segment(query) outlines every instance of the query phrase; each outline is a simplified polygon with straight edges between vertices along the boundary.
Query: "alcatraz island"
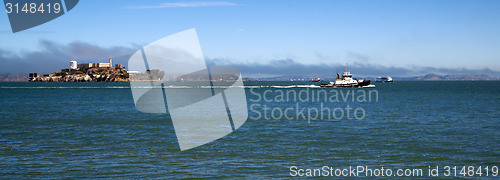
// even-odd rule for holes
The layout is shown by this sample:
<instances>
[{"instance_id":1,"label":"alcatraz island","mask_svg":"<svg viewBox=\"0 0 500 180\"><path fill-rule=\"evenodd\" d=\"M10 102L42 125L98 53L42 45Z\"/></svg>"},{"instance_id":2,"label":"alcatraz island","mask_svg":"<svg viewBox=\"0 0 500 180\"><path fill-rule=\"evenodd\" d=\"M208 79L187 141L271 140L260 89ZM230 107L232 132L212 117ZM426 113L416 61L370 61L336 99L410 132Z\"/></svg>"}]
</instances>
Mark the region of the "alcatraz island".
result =
<instances>
[{"instance_id":1,"label":"alcatraz island","mask_svg":"<svg viewBox=\"0 0 500 180\"><path fill-rule=\"evenodd\" d=\"M112 62L112 58L109 58L109 63L88 63L78 64L77 61L70 61L70 68L63 68L60 72L56 72L49 74L45 74L41 75L38 73L29 73L28 81L31 82L130 82L129 74L121 64L116 64L113 66Z\"/></svg>"}]
</instances>

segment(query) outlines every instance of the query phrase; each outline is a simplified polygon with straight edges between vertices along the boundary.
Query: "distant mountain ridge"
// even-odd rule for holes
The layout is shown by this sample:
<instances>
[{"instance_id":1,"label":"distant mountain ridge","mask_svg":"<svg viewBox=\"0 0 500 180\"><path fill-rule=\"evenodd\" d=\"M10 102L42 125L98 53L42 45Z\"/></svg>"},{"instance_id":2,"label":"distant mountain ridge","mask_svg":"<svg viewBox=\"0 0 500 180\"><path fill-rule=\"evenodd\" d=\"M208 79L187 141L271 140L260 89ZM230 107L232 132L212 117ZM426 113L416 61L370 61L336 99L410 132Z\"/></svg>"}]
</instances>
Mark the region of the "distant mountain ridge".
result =
<instances>
[{"instance_id":1,"label":"distant mountain ridge","mask_svg":"<svg viewBox=\"0 0 500 180\"><path fill-rule=\"evenodd\" d=\"M407 77L391 77L396 81L479 81L496 81L500 80L500 78L486 75L474 75L470 74L456 75L441 75L433 73L421 76ZM333 81L334 77L332 75L314 76L308 75L310 76L303 76L298 75L294 76L278 76L274 77L258 78L244 77L243 80L246 81L304 81L308 81L312 79L316 79L319 77L323 81ZM28 76L24 74L0 74L0 81L28 81ZM360 77L360 79L364 79L375 80L377 77Z\"/></svg>"},{"instance_id":2,"label":"distant mountain ridge","mask_svg":"<svg viewBox=\"0 0 500 180\"><path fill-rule=\"evenodd\" d=\"M440 75L432 73L425 75L421 76L405 77L391 77L396 81L491 81L500 80L500 78L486 75L475 75L471 74L455 75ZM308 81L312 79L315 79L319 78L323 81L333 81L335 77L331 75L315 76L303 76L298 75L294 76L281 76L261 78L244 78L244 80L251 81L251 80L266 81ZM376 77L358 77L360 79L376 80Z\"/></svg>"},{"instance_id":3,"label":"distant mountain ridge","mask_svg":"<svg viewBox=\"0 0 500 180\"><path fill-rule=\"evenodd\" d=\"M27 81L28 79L28 75L24 74L19 74L7 73L5 74L0 74L0 82L16 82Z\"/></svg>"},{"instance_id":4,"label":"distant mountain ridge","mask_svg":"<svg viewBox=\"0 0 500 180\"><path fill-rule=\"evenodd\" d=\"M398 80L417 81L471 81L482 80L480 81L500 80L500 78L495 77L486 75L473 75L469 74L459 75L440 75L432 73L427 75L412 77L396 77L392 79Z\"/></svg>"}]
</instances>

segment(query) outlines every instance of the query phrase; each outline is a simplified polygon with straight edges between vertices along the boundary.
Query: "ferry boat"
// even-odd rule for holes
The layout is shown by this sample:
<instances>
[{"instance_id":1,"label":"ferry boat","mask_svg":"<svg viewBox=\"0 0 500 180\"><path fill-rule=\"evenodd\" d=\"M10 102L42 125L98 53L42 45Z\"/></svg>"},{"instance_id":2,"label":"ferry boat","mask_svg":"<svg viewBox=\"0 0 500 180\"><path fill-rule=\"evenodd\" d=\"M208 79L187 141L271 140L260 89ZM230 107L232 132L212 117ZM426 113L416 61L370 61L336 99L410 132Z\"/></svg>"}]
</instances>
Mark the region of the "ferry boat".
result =
<instances>
[{"instance_id":1,"label":"ferry boat","mask_svg":"<svg viewBox=\"0 0 500 180\"><path fill-rule=\"evenodd\" d=\"M370 80L357 80L355 77L354 79L352 75L348 69L348 65L346 65L346 70L342 75L342 79L338 73L337 74L337 79L336 77L335 81L331 82L328 84L321 84L320 87L358 87L369 86L370 84Z\"/></svg>"},{"instance_id":2,"label":"ferry boat","mask_svg":"<svg viewBox=\"0 0 500 180\"><path fill-rule=\"evenodd\" d=\"M385 77L378 77L376 80L376 82L394 82L392 78L389 76Z\"/></svg>"},{"instance_id":3,"label":"ferry boat","mask_svg":"<svg viewBox=\"0 0 500 180\"><path fill-rule=\"evenodd\" d=\"M322 80L318 77L317 79L312 79L308 81L310 82L320 82Z\"/></svg>"}]
</instances>

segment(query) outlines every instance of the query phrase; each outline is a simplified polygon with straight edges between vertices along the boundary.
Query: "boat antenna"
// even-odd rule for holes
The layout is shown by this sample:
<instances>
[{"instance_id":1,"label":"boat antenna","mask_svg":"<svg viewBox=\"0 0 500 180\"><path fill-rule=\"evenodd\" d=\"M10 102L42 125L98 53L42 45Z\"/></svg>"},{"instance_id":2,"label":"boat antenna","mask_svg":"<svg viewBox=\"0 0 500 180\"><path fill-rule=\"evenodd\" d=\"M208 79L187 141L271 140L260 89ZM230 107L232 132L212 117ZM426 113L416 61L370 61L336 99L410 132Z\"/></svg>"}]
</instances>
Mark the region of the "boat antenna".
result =
<instances>
[{"instance_id":1,"label":"boat antenna","mask_svg":"<svg viewBox=\"0 0 500 180\"><path fill-rule=\"evenodd\" d=\"M348 72L348 63L346 63L346 72Z\"/></svg>"}]
</instances>

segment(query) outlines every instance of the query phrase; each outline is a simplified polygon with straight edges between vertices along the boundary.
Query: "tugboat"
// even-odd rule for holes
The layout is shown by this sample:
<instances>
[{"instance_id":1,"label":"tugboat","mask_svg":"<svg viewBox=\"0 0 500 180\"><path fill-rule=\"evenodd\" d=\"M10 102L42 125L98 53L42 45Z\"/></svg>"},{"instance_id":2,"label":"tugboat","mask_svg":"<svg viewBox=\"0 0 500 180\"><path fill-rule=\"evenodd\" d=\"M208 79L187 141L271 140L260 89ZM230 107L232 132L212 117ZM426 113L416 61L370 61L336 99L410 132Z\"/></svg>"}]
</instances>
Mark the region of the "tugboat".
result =
<instances>
[{"instance_id":1,"label":"tugboat","mask_svg":"<svg viewBox=\"0 0 500 180\"><path fill-rule=\"evenodd\" d=\"M346 63L346 71L342 74L342 78L340 78L340 76L337 72L337 77L334 82L330 82L329 84L321 84L320 87L361 87L370 85L370 80L357 80L357 79L352 77L352 75L348 70L348 66Z\"/></svg>"},{"instance_id":2,"label":"tugboat","mask_svg":"<svg viewBox=\"0 0 500 180\"><path fill-rule=\"evenodd\" d=\"M389 83L394 82L392 78L389 76L385 77L378 77L376 80L376 82L391 82Z\"/></svg>"}]
</instances>

